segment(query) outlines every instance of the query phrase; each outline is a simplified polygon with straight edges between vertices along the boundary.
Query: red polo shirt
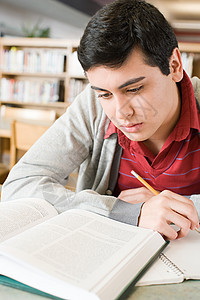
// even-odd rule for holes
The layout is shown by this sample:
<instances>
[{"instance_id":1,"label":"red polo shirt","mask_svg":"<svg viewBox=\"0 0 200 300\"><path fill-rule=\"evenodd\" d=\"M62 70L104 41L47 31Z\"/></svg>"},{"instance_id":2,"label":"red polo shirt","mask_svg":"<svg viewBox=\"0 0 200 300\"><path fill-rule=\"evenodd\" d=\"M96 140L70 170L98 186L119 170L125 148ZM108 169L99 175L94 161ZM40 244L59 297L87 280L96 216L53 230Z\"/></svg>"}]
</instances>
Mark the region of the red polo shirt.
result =
<instances>
[{"instance_id":1,"label":"red polo shirt","mask_svg":"<svg viewBox=\"0 0 200 300\"><path fill-rule=\"evenodd\" d=\"M200 138L199 134L200 126L200 115L197 107L191 82L186 74L184 72L184 76L180 84L182 99L181 116L176 126L167 139L158 155L155 156L142 142L136 142L129 139L118 129L110 122L108 129L104 138L108 138L111 134L116 133L118 134L119 143L123 149L120 165L117 184L114 192L115 196L119 195L120 191L133 188L141 187L143 185L131 174L131 170L133 170L149 183L154 189L161 191L165 189L184 195L199 194L200 192Z\"/></svg>"}]
</instances>

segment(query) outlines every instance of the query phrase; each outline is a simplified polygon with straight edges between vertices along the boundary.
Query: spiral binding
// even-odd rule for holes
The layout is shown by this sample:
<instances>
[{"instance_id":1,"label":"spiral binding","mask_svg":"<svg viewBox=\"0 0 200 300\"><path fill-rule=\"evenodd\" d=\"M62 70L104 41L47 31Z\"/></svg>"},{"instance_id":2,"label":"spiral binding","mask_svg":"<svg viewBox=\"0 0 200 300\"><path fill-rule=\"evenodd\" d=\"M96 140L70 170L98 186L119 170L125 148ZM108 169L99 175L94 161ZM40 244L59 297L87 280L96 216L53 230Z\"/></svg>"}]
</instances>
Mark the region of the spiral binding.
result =
<instances>
[{"instance_id":1,"label":"spiral binding","mask_svg":"<svg viewBox=\"0 0 200 300\"><path fill-rule=\"evenodd\" d=\"M159 256L159 259L161 259L161 261L171 269L175 274L179 276L184 275L184 274L171 260L167 258L167 256L163 253L162 252Z\"/></svg>"}]
</instances>

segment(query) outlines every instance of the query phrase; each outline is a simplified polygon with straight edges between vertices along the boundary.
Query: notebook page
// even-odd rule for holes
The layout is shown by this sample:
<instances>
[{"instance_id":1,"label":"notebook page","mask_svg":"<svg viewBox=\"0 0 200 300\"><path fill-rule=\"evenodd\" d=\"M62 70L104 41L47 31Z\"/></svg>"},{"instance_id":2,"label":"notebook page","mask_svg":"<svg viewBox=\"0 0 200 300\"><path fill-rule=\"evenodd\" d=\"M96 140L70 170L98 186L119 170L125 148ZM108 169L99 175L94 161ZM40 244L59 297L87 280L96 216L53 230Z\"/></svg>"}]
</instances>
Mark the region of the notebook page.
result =
<instances>
[{"instance_id":1,"label":"notebook page","mask_svg":"<svg viewBox=\"0 0 200 300\"><path fill-rule=\"evenodd\" d=\"M195 231L190 231L188 235L185 237L177 240L171 241L167 248L163 252L169 261L168 262L163 259L163 260L159 257L149 270L144 275L137 284L139 286L146 285L174 283L182 282L185 279L200 279L200 262L199 258L200 252L200 234ZM173 267L176 266L177 268Z\"/></svg>"},{"instance_id":2,"label":"notebook page","mask_svg":"<svg viewBox=\"0 0 200 300\"><path fill-rule=\"evenodd\" d=\"M153 263L151 267L142 277L137 283L136 286L153 285L160 284L179 283L183 281L184 280L184 276L182 272L176 268L173 264L162 255Z\"/></svg>"},{"instance_id":3,"label":"notebook page","mask_svg":"<svg viewBox=\"0 0 200 300\"><path fill-rule=\"evenodd\" d=\"M186 279L200 279L200 261L199 257L200 255L200 235L198 232L194 231L190 231L188 235L185 237L181 239L173 241L171 241L167 248L166 248L164 252L167 257L171 260L184 272L185 278Z\"/></svg>"}]
</instances>

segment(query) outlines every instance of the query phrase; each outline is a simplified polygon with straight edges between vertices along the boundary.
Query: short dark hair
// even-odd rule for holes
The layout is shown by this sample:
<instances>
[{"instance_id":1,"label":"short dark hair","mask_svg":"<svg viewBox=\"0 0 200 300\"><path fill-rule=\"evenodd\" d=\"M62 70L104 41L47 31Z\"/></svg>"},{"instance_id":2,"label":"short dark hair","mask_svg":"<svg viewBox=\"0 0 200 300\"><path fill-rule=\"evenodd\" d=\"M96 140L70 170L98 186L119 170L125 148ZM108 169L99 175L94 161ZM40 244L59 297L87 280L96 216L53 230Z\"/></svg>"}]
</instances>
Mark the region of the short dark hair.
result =
<instances>
[{"instance_id":1,"label":"short dark hair","mask_svg":"<svg viewBox=\"0 0 200 300\"><path fill-rule=\"evenodd\" d=\"M114 68L119 67L124 63L135 46L140 48L144 54L145 62L149 65L159 67L162 73L166 75L170 74L169 65L169 60L175 47L178 47L178 43L172 28L160 11L152 5L142 0L117 0L105 6L101 9L92 17L87 26L81 39L78 49L78 58L85 72L87 71L92 67L103 65Z\"/></svg>"}]
</instances>

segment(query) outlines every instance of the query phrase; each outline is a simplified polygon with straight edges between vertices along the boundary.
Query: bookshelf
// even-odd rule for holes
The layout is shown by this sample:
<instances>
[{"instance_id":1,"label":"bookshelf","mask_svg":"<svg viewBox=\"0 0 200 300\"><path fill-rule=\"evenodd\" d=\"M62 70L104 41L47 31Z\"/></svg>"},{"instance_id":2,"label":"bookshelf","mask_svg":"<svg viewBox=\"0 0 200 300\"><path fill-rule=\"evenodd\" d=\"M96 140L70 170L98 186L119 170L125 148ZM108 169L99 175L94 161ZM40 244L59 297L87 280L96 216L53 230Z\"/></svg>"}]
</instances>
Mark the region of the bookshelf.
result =
<instances>
[{"instance_id":1,"label":"bookshelf","mask_svg":"<svg viewBox=\"0 0 200 300\"><path fill-rule=\"evenodd\" d=\"M43 38L0 38L0 105L5 104L14 106L55 110L58 116L62 114L74 99L77 94L84 88L87 82L81 67L77 60L76 50L79 42L75 40Z\"/></svg>"},{"instance_id":2,"label":"bookshelf","mask_svg":"<svg viewBox=\"0 0 200 300\"><path fill-rule=\"evenodd\" d=\"M200 43L181 42L179 42L179 48L181 52L183 65L187 72L190 77L191 77L195 76L200 77Z\"/></svg>"}]
</instances>

